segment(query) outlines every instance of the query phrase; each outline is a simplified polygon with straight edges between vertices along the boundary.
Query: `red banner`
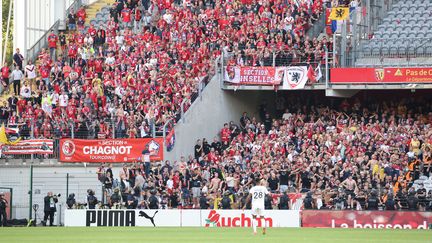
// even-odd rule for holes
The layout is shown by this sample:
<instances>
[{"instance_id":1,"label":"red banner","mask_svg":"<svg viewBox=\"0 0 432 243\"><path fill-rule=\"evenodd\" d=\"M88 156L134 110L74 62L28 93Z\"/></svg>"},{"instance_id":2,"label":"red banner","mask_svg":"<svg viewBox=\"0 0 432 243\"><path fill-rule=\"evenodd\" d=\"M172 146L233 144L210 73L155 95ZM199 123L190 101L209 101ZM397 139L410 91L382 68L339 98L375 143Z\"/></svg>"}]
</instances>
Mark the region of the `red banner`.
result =
<instances>
[{"instance_id":1,"label":"red banner","mask_svg":"<svg viewBox=\"0 0 432 243\"><path fill-rule=\"evenodd\" d=\"M304 210L301 215L302 221L302 227L314 227L337 228L359 228L388 229L428 229L428 225L432 223L432 212L399 211L328 211Z\"/></svg>"},{"instance_id":2,"label":"red banner","mask_svg":"<svg viewBox=\"0 0 432 243\"><path fill-rule=\"evenodd\" d=\"M71 139L60 139L60 161L65 162L110 162L118 163L125 162L138 162L143 160L142 152L146 149L146 145L149 145L150 157L150 161L159 161L163 160L163 138L142 138L138 139L115 139L93 140Z\"/></svg>"},{"instance_id":3,"label":"red banner","mask_svg":"<svg viewBox=\"0 0 432 243\"><path fill-rule=\"evenodd\" d=\"M284 72L284 68L264 67L248 67L250 66L245 67L227 66L224 75L224 81L236 84L245 85L269 85L271 86L276 85L280 85L283 77Z\"/></svg>"},{"instance_id":4,"label":"red banner","mask_svg":"<svg viewBox=\"0 0 432 243\"><path fill-rule=\"evenodd\" d=\"M376 84L383 83L432 83L432 67L428 67L424 68L332 68L330 72L330 83L372 83Z\"/></svg>"},{"instance_id":5,"label":"red banner","mask_svg":"<svg viewBox=\"0 0 432 243\"><path fill-rule=\"evenodd\" d=\"M331 10L330 8L326 8L325 14L326 22L326 31L327 35L330 35L330 37L333 33L331 26L332 24L332 20L328 17L330 17Z\"/></svg>"}]
</instances>

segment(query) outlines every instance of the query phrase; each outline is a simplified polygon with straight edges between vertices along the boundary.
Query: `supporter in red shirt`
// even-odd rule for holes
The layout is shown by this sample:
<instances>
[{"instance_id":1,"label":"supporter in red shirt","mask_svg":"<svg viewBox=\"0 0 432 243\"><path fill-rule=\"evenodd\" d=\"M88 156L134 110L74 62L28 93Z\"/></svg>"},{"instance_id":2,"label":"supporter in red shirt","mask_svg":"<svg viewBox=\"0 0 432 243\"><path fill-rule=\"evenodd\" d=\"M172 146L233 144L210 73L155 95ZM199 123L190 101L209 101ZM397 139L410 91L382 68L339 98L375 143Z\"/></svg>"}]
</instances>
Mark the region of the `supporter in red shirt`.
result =
<instances>
[{"instance_id":1,"label":"supporter in red shirt","mask_svg":"<svg viewBox=\"0 0 432 243\"><path fill-rule=\"evenodd\" d=\"M130 28L132 26L131 17L132 13L131 9L130 9L125 5L122 11L121 10L122 23L124 28Z\"/></svg>"},{"instance_id":2,"label":"supporter in red shirt","mask_svg":"<svg viewBox=\"0 0 432 243\"><path fill-rule=\"evenodd\" d=\"M86 16L87 18L86 12L84 7L82 7L77 11L76 15L78 19L78 24L77 22L80 31L81 30L82 30L84 26L85 20L86 22Z\"/></svg>"},{"instance_id":3,"label":"supporter in red shirt","mask_svg":"<svg viewBox=\"0 0 432 243\"><path fill-rule=\"evenodd\" d=\"M55 60L56 58L56 51L57 47L58 37L54 32L52 29L50 33L48 36L48 45L50 49L50 56L52 60Z\"/></svg>"},{"instance_id":4,"label":"supporter in red shirt","mask_svg":"<svg viewBox=\"0 0 432 243\"><path fill-rule=\"evenodd\" d=\"M3 85L5 89L7 89L9 85L9 81L10 69L8 65L6 64L8 63L4 63L3 67L1 69L2 85Z\"/></svg>"},{"instance_id":5,"label":"supporter in red shirt","mask_svg":"<svg viewBox=\"0 0 432 243\"><path fill-rule=\"evenodd\" d=\"M231 132L229 128L228 123L225 123L223 128L222 129L220 133L221 141L224 142L228 142L230 140Z\"/></svg>"},{"instance_id":6,"label":"supporter in red shirt","mask_svg":"<svg viewBox=\"0 0 432 243\"><path fill-rule=\"evenodd\" d=\"M95 29L93 24L92 23L87 31L93 39L94 38L95 38L97 34L97 33L96 29Z\"/></svg>"}]
</instances>

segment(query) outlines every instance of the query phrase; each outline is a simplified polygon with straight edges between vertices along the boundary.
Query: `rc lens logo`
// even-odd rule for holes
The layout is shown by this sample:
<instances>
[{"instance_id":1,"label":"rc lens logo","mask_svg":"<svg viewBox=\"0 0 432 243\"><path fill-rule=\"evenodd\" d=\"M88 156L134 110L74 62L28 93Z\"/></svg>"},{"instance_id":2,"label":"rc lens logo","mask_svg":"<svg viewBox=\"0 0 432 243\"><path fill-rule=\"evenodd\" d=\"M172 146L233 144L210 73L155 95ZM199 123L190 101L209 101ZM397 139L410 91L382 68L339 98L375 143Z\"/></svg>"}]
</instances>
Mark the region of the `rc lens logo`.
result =
<instances>
[{"instance_id":1,"label":"rc lens logo","mask_svg":"<svg viewBox=\"0 0 432 243\"><path fill-rule=\"evenodd\" d=\"M377 81L383 81L385 74L384 69L375 69L375 77Z\"/></svg>"},{"instance_id":2,"label":"rc lens logo","mask_svg":"<svg viewBox=\"0 0 432 243\"><path fill-rule=\"evenodd\" d=\"M62 147L62 151L65 156L72 156L74 154L75 150L75 145L72 140L67 140L63 143Z\"/></svg>"}]
</instances>

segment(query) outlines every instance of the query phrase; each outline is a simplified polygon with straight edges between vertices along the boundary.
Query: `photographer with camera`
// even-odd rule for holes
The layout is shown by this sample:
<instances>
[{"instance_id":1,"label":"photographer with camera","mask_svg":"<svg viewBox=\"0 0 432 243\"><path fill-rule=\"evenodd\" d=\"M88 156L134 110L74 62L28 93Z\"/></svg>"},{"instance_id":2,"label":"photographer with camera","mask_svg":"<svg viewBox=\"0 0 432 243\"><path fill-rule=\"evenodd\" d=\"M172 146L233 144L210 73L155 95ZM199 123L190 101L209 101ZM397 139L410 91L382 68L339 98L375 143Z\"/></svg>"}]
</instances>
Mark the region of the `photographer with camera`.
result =
<instances>
[{"instance_id":1,"label":"photographer with camera","mask_svg":"<svg viewBox=\"0 0 432 243\"><path fill-rule=\"evenodd\" d=\"M378 210L379 204L380 203L379 200L377 191L375 189L370 192L370 196L368 197L366 203L368 211L369 210Z\"/></svg>"},{"instance_id":2,"label":"photographer with camera","mask_svg":"<svg viewBox=\"0 0 432 243\"><path fill-rule=\"evenodd\" d=\"M346 206L347 202L346 199L346 195L344 194L342 189L339 189L334 199L333 200L334 205L336 210L344 210Z\"/></svg>"},{"instance_id":3,"label":"photographer with camera","mask_svg":"<svg viewBox=\"0 0 432 243\"><path fill-rule=\"evenodd\" d=\"M73 209L76 203L75 196L75 194L73 193L71 194L69 194L68 199L67 197L66 203L68 207L68 209Z\"/></svg>"},{"instance_id":4,"label":"photographer with camera","mask_svg":"<svg viewBox=\"0 0 432 243\"><path fill-rule=\"evenodd\" d=\"M120 190L119 188L115 188L113 191L113 193L110 198L110 204L111 208L113 208L117 209L121 208L122 197L121 196Z\"/></svg>"},{"instance_id":5,"label":"photographer with camera","mask_svg":"<svg viewBox=\"0 0 432 243\"><path fill-rule=\"evenodd\" d=\"M203 195L202 193L199 200L200 208L201 209L209 209L210 205L209 200L207 196L207 193L203 193Z\"/></svg>"},{"instance_id":6,"label":"photographer with camera","mask_svg":"<svg viewBox=\"0 0 432 243\"><path fill-rule=\"evenodd\" d=\"M314 200L312 196L312 192L308 192L306 195L306 196L303 201L304 210L305 209L313 209L315 208L315 204Z\"/></svg>"},{"instance_id":7,"label":"photographer with camera","mask_svg":"<svg viewBox=\"0 0 432 243\"><path fill-rule=\"evenodd\" d=\"M129 189L127 193L127 200L126 204L127 202L126 208L129 209L133 209L137 208L138 204L138 201L133 194L133 193L132 189Z\"/></svg>"},{"instance_id":8,"label":"photographer with camera","mask_svg":"<svg viewBox=\"0 0 432 243\"><path fill-rule=\"evenodd\" d=\"M58 202L58 198L60 195L61 194L55 195L54 196L52 192L48 192L46 197L44 199L44 219L42 222L43 225L46 226L48 217L49 217L50 226L53 226L54 216L54 215L56 211L56 203Z\"/></svg>"},{"instance_id":9,"label":"photographer with camera","mask_svg":"<svg viewBox=\"0 0 432 243\"><path fill-rule=\"evenodd\" d=\"M0 193L0 226L6 227L7 225L7 217L6 210L8 203L6 199L4 198L4 194L2 193Z\"/></svg>"},{"instance_id":10,"label":"photographer with camera","mask_svg":"<svg viewBox=\"0 0 432 243\"><path fill-rule=\"evenodd\" d=\"M89 189L87 191L88 195L87 196L88 209L95 209L96 204L97 206L98 201L96 197L95 196L95 192L93 190Z\"/></svg>"},{"instance_id":11,"label":"photographer with camera","mask_svg":"<svg viewBox=\"0 0 432 243\"><path fill-rule=\"evenodd\" d=\"M224 209L231 209L231 204L232 202L231 201L230 194L227 190L223 195L222 199L220 203L221 208Z\"/></svg>"},{"instance_id":12,"label":"photographer with camera","mask_svg":"<svg viewBox=\"0 0 432 243\"><path fill-rule=\"evenodd\" d=\"M149 204L148 203L149 209L159 209L159 200L157 196L156 195L157 191L154 189L150 191L151 195L148 200Z\"/></svg>"},{"instance_id":13,"label":"photographer with camera","mask_svg":"<svg viewBox=\"0 0 432 243\"><path fill-rule=\"evenodd\" d=\"M279 201L278 208L281 210L287 210L289 209L290 199L287 193L287 191L284 191L282 195L280 196Z\"/></svg>"}]
</instances>

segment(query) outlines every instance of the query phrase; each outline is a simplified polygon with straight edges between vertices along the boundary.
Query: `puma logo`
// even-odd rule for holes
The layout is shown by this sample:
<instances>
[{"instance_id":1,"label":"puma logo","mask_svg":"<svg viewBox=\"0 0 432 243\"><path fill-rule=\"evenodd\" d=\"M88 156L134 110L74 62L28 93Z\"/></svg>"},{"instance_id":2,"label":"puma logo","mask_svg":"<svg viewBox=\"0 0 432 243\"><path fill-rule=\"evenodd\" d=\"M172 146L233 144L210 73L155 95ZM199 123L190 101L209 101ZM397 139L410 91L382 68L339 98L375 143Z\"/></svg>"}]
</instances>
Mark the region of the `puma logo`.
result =
<instances>
[{"instance_id":1,"label":"puma logo","mask_svg":"<svg viewBox=\"0 0 432 243\"><path fill-rule=\"evenodd\" d=\"M151 217L143 211L139 211L139 217L143 217L150 220L151 222L154 226L155 228L156 226L154 222L154 218L155 216L158 212L157 210L152 217Z\"/></svg>"}]
</instances>

